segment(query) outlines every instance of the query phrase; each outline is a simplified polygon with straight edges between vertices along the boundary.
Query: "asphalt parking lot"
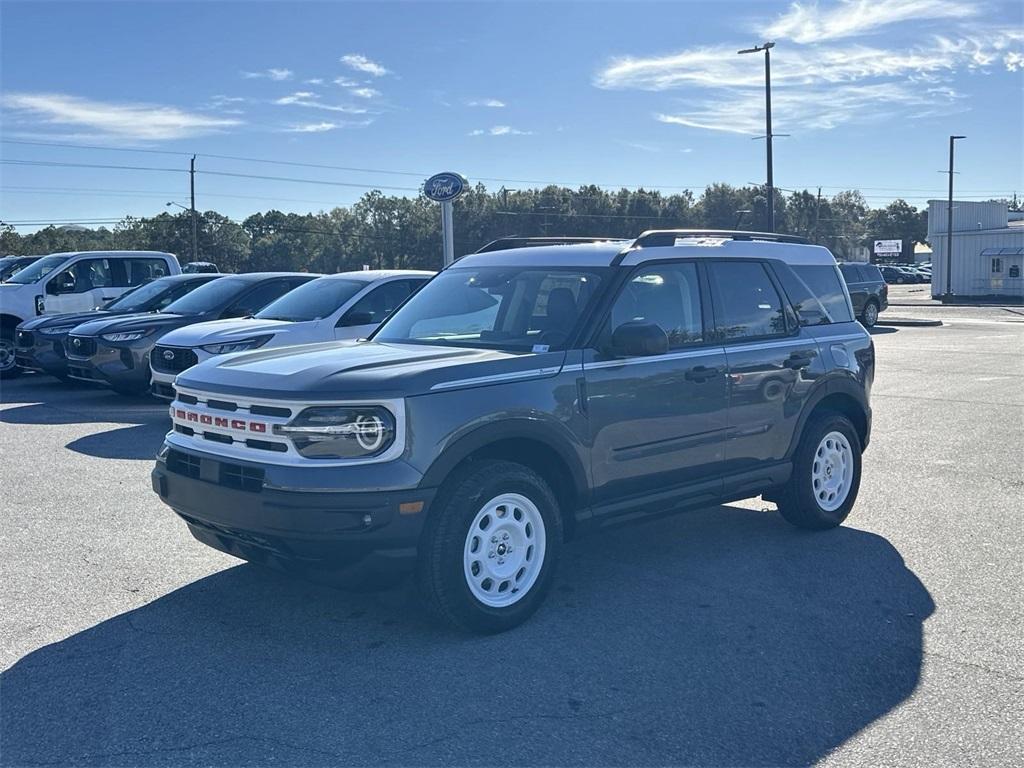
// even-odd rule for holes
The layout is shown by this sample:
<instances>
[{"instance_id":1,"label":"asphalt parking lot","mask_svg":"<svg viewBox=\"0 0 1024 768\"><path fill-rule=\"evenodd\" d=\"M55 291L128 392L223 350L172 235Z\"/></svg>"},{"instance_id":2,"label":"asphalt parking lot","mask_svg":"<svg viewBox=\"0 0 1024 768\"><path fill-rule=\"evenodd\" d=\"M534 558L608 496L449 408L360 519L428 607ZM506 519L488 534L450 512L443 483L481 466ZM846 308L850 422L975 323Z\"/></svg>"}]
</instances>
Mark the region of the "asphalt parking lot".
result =
<instances>
[{"instance_id":1,"label":"asphalt parking lot","mask_svg":"<svg viewBox=\"0 0 1024 768\"><path fill-rule=\"evenodd\" d=\"M845 527L826 533L797 532L757 501L701 511L579 540L568 547L554 592L532 622L503 636L463 636L428 623L404 589L357 596L288 579L196 544L149 488L150 460L167 428L165 406L31 376L3 384L0 400L0 515L0 762L5 765L362 764L421 765L1019 765L1024 737L1024 535L1024 316L1020 310L899 307L899 313L943 318L941 328L878 328L873 441L865 456L861 496Z\"/></svg>"}]
</instances>

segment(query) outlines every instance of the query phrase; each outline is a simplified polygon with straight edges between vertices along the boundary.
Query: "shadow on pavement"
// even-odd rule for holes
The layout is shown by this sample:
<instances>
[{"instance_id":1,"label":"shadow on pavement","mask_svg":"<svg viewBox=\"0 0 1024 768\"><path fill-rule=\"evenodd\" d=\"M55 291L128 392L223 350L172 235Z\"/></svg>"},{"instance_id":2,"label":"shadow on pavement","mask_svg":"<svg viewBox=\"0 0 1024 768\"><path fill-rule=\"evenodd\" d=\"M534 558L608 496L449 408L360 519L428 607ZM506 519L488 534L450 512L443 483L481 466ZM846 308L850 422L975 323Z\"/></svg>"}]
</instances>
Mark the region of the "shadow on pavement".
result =
<instances>
[{"instance_id":1,"label":"shadow on pavement","mask_svg":"<svg viewBox=\"0 0 1024 768\"><path fill-rule=\"evenodd\" d=\"M169 421L162 409L160 415L151 421L144 423L96 433L79 438L67 444L66 449L99 458L114 459L154 459L161 446L169 428Z\"/></svg>"},{"instance_id":2,"label":"shadow on pavement","mask_svg":"<svg viewBox=\"0 0 1024 768\"><path fill-rule=\"evenodd\" d=\"M527 625L498 637L471 637L436 627L422 618L405 589L373 595L353 595L294 580L248 565L229 568L27 655L1 675L3 763L174 765L190 764L593 765L804 765L815 761L905 700L917 686L922 666L922 624L935 608L928 592L885 538L849 527L814 535L789 529L775 514L721 507L579 540L568 547L549 602Z\"/></svg>"},{"instance_id":3,"label":"shadow on pavement","mask_svg":"<svg viewBox=\"0 0 1024 768\"><path fill-rule=\"evenodd\" d=\"M867 329L870 335L882 335L895 333L899 332L899 329L894 327L887 327L882 325L880 320L874 327Z\"/></svg>"}]
</instances>

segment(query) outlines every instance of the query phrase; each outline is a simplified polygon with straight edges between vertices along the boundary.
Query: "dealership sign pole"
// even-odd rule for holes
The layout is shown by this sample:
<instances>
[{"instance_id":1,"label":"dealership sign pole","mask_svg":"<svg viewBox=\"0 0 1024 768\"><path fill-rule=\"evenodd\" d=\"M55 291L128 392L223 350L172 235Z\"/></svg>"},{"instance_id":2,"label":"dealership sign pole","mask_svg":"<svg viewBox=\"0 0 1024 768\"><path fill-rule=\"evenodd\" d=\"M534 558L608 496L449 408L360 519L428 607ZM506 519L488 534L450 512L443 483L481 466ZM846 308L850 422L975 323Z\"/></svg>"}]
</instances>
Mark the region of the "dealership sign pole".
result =
<instances>
[{"instance_id":1,"label":"dealership sign pole","mask_svg":"<svg viewBox=\"0 0 1024 768\"><path fill-rule=\"evenodd\" d=\"M443 264L446 268L454 262L453 202L465 191L469 182L460 174L452 172L442 172L427 179L424 184L423 192L426 197L441 204L441 221L443 248Z\"/></svg>"}]
</instances>

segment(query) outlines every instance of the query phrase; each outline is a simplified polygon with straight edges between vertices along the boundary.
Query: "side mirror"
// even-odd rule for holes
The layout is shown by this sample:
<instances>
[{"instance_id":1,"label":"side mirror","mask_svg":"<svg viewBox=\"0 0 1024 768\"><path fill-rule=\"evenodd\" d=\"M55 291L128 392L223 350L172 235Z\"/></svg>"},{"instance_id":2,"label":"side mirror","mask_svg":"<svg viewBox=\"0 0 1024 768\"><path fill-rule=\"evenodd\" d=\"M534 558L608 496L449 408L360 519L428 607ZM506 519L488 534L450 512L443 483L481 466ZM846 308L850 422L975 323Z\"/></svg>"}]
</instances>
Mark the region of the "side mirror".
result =
<instances>
[{"instance_id":1,"label":"side mirror","mask_svg":"<svg viewBox=\"0 0 1024 768\"><path fill-rule=\"evenodd\" d=\"M668 337L665 331L656 323L645 321L629 321L618 326L612 333L611 346L611 353L618 357L651 356L668 353Z\"/></svg>"},{"instance_id":2,"label":"side mirror","mask_svg":"<svg viewBox=\"0 0 1024 768\"><path fill-rule=\"evenodd\" d=\"M374 323L374 317L372 313L368 312L349 312L338 322L338 327L348 327L369 325Z\"/></svg>"}]
</instances>

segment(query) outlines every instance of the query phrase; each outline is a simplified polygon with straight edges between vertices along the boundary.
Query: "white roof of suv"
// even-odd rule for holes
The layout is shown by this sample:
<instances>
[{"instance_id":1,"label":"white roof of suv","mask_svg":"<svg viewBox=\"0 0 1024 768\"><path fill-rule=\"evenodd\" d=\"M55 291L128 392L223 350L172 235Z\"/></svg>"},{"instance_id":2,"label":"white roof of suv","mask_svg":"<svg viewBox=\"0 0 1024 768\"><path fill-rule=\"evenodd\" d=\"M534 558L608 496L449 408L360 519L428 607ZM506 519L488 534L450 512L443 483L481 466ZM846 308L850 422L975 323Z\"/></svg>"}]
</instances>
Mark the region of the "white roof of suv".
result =
<instances>
[{"instance_id":1,"label":"white roof of suv","mask_svg":"<svg viewBox=\"0 0 1024 768\"><path fill-rule=\"evenodd\" d=\"M610 266L620 264L630 266L653 260L672 258L771 258L798 265L812 264L835 265L835 258L826 247L809 244L801 238L767 233L702 230L652 230L631 241L612 240L579 244L533 246L466 255L455 263L455 267L496 265L519 266Z\"/></svg>"}]
</instances>

